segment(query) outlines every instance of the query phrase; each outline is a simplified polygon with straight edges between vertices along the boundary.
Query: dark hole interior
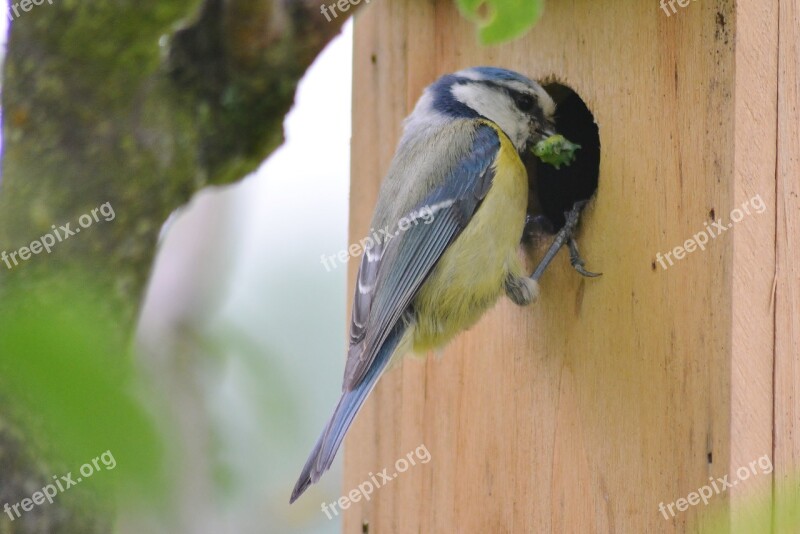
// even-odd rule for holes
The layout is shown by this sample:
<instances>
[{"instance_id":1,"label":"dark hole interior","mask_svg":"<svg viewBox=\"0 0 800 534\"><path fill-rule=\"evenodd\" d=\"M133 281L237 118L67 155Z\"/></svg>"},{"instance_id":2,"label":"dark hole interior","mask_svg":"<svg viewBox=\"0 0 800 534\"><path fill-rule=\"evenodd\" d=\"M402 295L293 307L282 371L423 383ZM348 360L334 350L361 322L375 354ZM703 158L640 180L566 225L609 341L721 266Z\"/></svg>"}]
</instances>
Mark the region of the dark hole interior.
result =
<instances>
[{"instance_id":1,"label":"dark hole interior","mask_svg":"<svg viewBox=\"0 0 800 534\"><path fill-rule=\"evenodd\" d=\"M600 144L598 127L594 121L594 117L578 94L568 87L558 83L544 83L543 87L553 98L557 104L556 119L556 131L571 141L582 146L576 153L576 158L569 166L562 166L559 170L538 160L535 161L538 203L540 211L552 225L554 230L559 230L565 223L564 212L570 210L576 201L588 199L595 193L598 183L600 156Z\"/></svg>"}]
</instances>

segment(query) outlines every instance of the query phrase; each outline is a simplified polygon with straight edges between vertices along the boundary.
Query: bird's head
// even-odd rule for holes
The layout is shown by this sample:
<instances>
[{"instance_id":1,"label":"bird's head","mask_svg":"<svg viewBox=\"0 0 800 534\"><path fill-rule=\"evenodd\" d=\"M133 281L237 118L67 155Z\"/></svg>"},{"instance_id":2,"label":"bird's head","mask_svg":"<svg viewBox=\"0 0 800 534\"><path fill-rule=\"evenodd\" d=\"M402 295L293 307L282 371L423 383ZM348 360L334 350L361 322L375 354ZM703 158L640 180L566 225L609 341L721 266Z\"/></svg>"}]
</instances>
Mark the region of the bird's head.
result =
<instances>
[{"instance_id":1,"label":"bird's head","mask_svg":"<svg viewBox=\"0 0 800 534\"><path fill-rule=\"evenodd\" d=\"M474 67L443 76L428 88L414 113L423 112L430 118L431 114L452 118L469 118L482 117L495 123L509 138L520 153L555 133L554 122L555 102L539 84L513 71L492 67Z\"/></svg>"}]
</instances>

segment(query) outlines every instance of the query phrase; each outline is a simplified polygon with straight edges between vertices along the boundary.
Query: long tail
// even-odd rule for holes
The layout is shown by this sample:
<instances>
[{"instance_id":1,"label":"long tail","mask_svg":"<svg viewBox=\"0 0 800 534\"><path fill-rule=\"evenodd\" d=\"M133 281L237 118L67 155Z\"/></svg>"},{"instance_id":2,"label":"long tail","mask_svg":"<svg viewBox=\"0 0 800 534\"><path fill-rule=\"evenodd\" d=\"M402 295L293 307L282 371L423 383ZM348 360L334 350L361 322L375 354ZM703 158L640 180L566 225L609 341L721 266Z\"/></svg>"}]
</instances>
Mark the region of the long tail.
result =
<instances>
[{"instance_id":1,"label":"long tail","mask_svg":"<svg viewBox=\"0 0 800 534\"><path fill-rule=\"evenodd\" d=\"M290 504L297 500L312 483L316 483L324 472L329 469L347 431L356 415L388 364L406 329L401 320L401 324L395 327L380 349L371 367L360 383L354 389L343 393L332 415L315 445L304 467L291 495Z\"/></svg>"}]
</instances>

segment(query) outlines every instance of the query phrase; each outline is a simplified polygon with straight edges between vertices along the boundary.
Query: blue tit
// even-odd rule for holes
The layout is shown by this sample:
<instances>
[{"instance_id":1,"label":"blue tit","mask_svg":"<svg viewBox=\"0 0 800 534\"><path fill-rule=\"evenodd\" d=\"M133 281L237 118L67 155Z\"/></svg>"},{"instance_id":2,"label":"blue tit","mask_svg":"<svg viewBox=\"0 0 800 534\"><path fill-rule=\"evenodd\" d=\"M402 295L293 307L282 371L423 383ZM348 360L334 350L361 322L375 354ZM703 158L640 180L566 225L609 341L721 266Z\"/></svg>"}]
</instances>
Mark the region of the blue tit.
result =
<instances>
[{"instance_id":1,"label":"blue tit","mask_svg":"<svg viewBox=\"0 0 800 534\"><path fill-rule=\"evenodd\" d=\"M404 124L403 134L382 186L370 227L389 230L384 241L368 243L360 265L352 308L349 346L341 398L303 468L289 502L293 502L329 468L356 414L390 363L410 351L418 353L442 347L458 333L474 324L504 293L520 306L533 302L538 294L537 280L528 276L518 255L528 204L528 174L520 156L554 133L555 102L541 86L516 72L494 67L474 67L441 77L426 89ZM422 213L431 215L423 222L419 219Z\"/></svg>"}]
</instances>

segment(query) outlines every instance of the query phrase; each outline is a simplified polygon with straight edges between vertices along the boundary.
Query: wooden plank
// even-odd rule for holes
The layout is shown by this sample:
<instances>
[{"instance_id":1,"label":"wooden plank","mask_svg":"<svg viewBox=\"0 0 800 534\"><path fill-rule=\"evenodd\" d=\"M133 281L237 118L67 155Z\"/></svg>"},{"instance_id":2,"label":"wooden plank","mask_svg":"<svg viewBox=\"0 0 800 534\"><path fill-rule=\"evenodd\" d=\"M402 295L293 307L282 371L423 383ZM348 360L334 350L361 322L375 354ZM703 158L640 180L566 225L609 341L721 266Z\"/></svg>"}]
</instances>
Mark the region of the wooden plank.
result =
<instances>
[{"instance_id":1,"label":"wooden plank","mask_svg":"<svg viewBox=\"0 0 800 534\"><path fill-rule=\"evenodd\" d=\"M479 64L505 66L538 78L555 76L581 94L599 123L603 151L599 194L584 219L580 243L591 268L605 272L601 280L580 280L562 255L543 279L543 296L533 308L521 309L504 300L475 326L445 349L441 358L410 359L384 377L346 438L344 495L372 476L424 443L432 460L409 469L345 511L344 532L413 532L684 532L707 527L712 509L725 510L731 492L713 496L710 506L693 506L666 519L658 509L772 451L772 353L798 337L773 338L774 323L767 299L775 270L775 148L776 144L777 0L740 2L736 12L732 0L693 2L668 18L653 2L569 0L549 2L544 18L530 35L501 47L484 48L475 43L474 28L455 11L452 0L380 0L361 12L356 23L351 241L364 237L380 183L400 133L400 125L425 85L444 73ZM728 224L731 210L759 193L770 209L751 216L665 270L656 260L717 220ZM797 260L778 269L778 284L795 284ZM796 190L796 160L785 167L787 195ZM739 486L755 489L772 481L767 474ZM783 140L797 143L792 121L787 118ZM787 240L796 235L797 218L787 219ZM797 301L776 300L776 306L795 306ZM357 264L350 264L351 288Z\"/></svg>"},{"instance_id":2,"label":"wooden plank","mask_svg":"<svg viewBox=\"0 0 800 534\"><path fill-rule=\"evenodd\" d=\"M736 115L735 140L734 206L739 206L758 194L769 208L765 213L748 218L737 224L730 237L734 243L730 266L732 273L731 384L731 451L728 470L733 481L737 470L764 456L771 457L773 448L773 426L774 316L771 297L775 270L775 179L777 136L778 0L738 2L735 27L736 37L735 111ZM730 488L731 532L751 533L753 519L748 516L760 507L768 507L771 494L772 476L757 476ZM763 525L765 533L770 525Z\"/></svg>"},{"instance_id":3,"label":"wooden plank","mask_svg":"<svg viewBox=\"0 0 800 534\"><path fill-rule=\"evenodd\" d=\"M780 4L777 104L778 134L776 237L777 256L776 260L774 304L775 308L775 440L774 444L775 486L781 494L776 506L775 532L790 531L785 521L790 508L797 509L796 503L800 502L800 487L797 480L800 475L800 358L800 266L800 132L797 127L800 123L800 6L796 0L783 0Z\"/></svg>"}]
</instances>

